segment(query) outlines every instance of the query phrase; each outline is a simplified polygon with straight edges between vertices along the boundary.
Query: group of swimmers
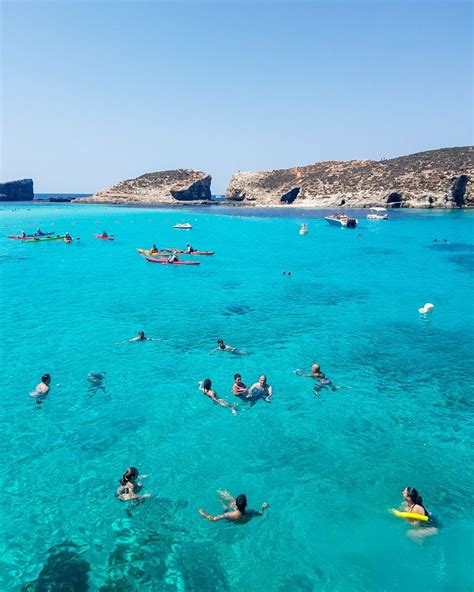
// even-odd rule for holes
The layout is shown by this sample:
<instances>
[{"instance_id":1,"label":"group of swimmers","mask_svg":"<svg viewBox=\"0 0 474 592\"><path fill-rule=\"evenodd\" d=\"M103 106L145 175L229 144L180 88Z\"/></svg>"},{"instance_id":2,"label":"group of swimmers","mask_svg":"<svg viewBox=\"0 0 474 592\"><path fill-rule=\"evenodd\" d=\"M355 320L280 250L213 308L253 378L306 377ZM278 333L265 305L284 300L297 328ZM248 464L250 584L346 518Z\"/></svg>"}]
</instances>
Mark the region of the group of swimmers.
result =
<instances>
[{"instance_id":1,"label":"group of swimmers","mask_svg":"<svg viewBox=\"0 0 474 592\"><path fill-rule=\"evenodd\" d=\"M413 515L425 516L427 520L416 519L409 517L407 519L408 523L415 527L407 533L410 538L419 540L424 537L438 534L439 524L435 517L424 506L422 498L414 487L407 487L402 491L403 500L400 509ZM236 523L245 523L257 516L262 516L264 512L270 505L266 502L262 503L260 511L247 509L247 498L245 494L239 494L235 499L228 491L217 491L218 495L223 504L223 512L213 516L202 509L197 510L199 514L209 521L219 521L224 519ZM140 475L137 467L128 467L119 480L119 486L116 491L115 495L120 501L137 503L152 496L148 493L141 493L143 486L139 479L144 479L150 475ZM391 509L392 513L397 514L399 510Z\"/></svg>"},{"instance_id":2,"label":"group of swimmers","mask_svg":"<svg viewBox=\"0 0 474 592\"><path fill-rule=\"evenodd\" d=\"M415 540L420 540L425 537L434 535L438 533L440 525L436 518L424 506L422 498L414 487L407 487L402 491L403 499L401 510L409 515L402 516L413 528L408 531L408 536ZM245 494L241 494L234 498L226 491L218 491L219 497L224 503L224 511L216 515L209 514L202 509L198 510L199 514L210 521L228 520L237 523L244 523L257 516L262 516L264 511L269 507L266 502L262 504L260 511L247 509L247 499ZM235 373L234 382L231 388L231 393L242 401L254 404L259 399L270 402L273 395L273 388L267 381L266 375L261 375L258 381L249 387L243 382L240 373ZM148 477L148 475L139 475L138 469L134 467L128 467L118 482L120 483L115 495L120 501L139 503L152 495L148 493L141 493L143 486L139 480ZM335 391L342 387L333 384L331 380L327 379L319 364L313 364L308 374L297 368L295 372L298 376L314 378L316 382L313 389L314 393L318 394L325 388ZM212 389L212 381L208 378L198 383L198 387L200 391L218 405L229 408L232 414L236 415L238 405L218 397L216 391ZM40 382L31 394L40 404L50 391L51 375L47 373L42 375ZM88 379L95 385L100 377L100 387L105 376L101 373L90 373ZM235 348L225 345L223 339L218 339L218 349L232 352ZM142 330L137 336L126 341L142 341L155 339L146 337ZM392 508L391 512L398 516L398 510Z\"/></svg>"}]
</instances>

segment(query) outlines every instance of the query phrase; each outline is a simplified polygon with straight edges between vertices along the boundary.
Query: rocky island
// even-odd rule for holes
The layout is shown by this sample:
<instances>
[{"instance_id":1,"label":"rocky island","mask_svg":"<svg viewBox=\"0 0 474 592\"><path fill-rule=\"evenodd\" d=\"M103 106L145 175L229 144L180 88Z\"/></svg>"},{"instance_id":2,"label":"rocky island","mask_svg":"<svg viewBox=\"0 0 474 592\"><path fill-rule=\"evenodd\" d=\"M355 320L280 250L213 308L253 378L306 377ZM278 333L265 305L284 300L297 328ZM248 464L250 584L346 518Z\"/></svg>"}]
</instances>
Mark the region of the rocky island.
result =
<instances>
[{"instance_id":1,"label":"rocky island","mask_svg":"<svg viewBox=\"0 0 474 592\"><path fill-rule=\"evenodd\" d=\"M0 183L0 201L30 201L34 199L33 184L33 179L24 179L4 183Z\"/></svg>"},{"instance_id":2,"label":"rocky island","mask_svg":"<svg viewBox=\"0 0 474 592\"><path fill-rule=\"evenodd\" d=\"M238 172L232 176L226 194L228 200L242 205L273 206L292 204L297 207L331 208L338 207L354 208L373 207L450 208L457 207L474 207L474 197L472 189L474 146L433 150L381 161L363 160L322 162L306 166L269 171L249 172Z\"/></svg>"},{"instance_id":3,"label":"rocky island","mask_svg":"<svg viewBox=\"0 0 474 592\"><path fill-rule=\"evenodd\" d=\"M170 205L196 203L209 203L211 199L211 176L206 173L189 169L179 169L145 174L133 179L123 181L106 190L100 191L89 197L76 199L74 203L94 203L160 205Z\"/></svg>"}]
</instances>

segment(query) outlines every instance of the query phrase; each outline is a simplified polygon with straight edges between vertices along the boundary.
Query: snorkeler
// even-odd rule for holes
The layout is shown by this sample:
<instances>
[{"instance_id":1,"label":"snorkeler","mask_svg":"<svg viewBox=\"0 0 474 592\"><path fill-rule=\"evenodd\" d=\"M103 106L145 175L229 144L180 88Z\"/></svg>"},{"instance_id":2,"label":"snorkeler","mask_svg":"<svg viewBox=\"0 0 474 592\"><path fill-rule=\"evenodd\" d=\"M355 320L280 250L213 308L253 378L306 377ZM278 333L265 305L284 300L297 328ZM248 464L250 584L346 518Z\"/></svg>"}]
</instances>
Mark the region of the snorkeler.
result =
<instances>
[{"instance_id":1,"label":"snorkeler","mask_svg":"<svg viewBox=\"0 0 474 592\"><path fill-rule=\"evenodd\" d=\"M137 467L129 467L119 480L120 486L117 488L115 496L122 501L127 501L135 499L139 500L151 497L151 494L136 495L142 488L142 483L137 482L138 478L145 478L149 475L139 475Z\"/></svg>"},{"instance_id":2,"label":"snorkeler","mask_svg":"<svg viewBox=\"0 0 474 592\"><path fill-rule=\"evenodd\" d=\"M231 389L231 392L236 396L241 398L245 398L245 397L248 393L248 389L246 385L242 382L240 374L236 373L235 375L234 373L234 383Z\"/></svg>"},{"instance_id":3,"label":"snorkeler","mask_svg":"<svg viewBox=\"0 0 474 592\"><path fill-rule=\"evenodd\" d=\"M88 373L87 379L89 383L89 391L92 397L94 395L100 390L106 393L106 389L104 385L104 382L106 378L106 372L94 372L92 371Z\"/></svg>"},{"instance_id":4,"label":"snorkeler","mask_svg":"<svg viewBox=\"0 0 474 592\"><path fill-rule=\"evenodd\" d=\"M269 507L268 503L264 502L261 507L261 511L247 509L247 499L245 494L240 494L234 499L227 491L219 491L218 493L220 498L223 502L227 502L224 506L224 513L214 516L207 513L202 509L198 509L198 513L209 521L218 521L224 519L234 521L234 522L245 523L254 517L262 516L265 510Z\"/></svg>"},{"instance_id":5,"label":"snorkeler","mask_svg":"<svg viewBox=\"0 0 474 592\"><path fill-rule=\"evenodd\" d=\"M227 345L224 343L223 339L218 339L217 342L217 348L215 348L210 352L212 353L216 351L225 351L238 355L245 355L248 353L247 352L239 350L233 346Z\"/></svg>"},{"instance_id":6,"label":"snorkeler","mask_svg":"<svg viewBox=\"0 0 474 592\"><path fill-rule=\"evenodd\" d=\"M404 500L401 506L403 511L422 515L428 517L428 521L424 521L407 518L407 522L415 528L408 531L406 535L415 540L428 536L432 536L438 534L439 528L439 524L435 517L427 510L423 504L423 500L416 489L412 487L407 487L403 490L402 495ZM393 513L396 510L392 509Z\"/></svg>"},{"instance_id":7,"label":"snorkeler","mask_svg":"<svg viewBox=\"0 0 474 592\"><path fill-rule=\"evenodd\" d=\"M271 385L267 383L267 376L262 374L259 379L259 381L255 383L248 389L248 393L246 396L247 399L252 399L263 398L266 402L270 402L273 393Z\"/></svg>"},{"instance_id":8,"label":"snorkeler","mask_svg":"<svg viewBox=\"0 0 474 592\"><path fill-rule=\"evenodd\" d=\"M39 404L43 398L44 399L50 390L51 376L47 373L42 375L40 383L36 386L35 390L29 393L30 398L31 397L36 399Z\"/></svg>"},{"instance_id":9,"label":"snorkeler","mask_svg":"<svg viewBox=\"0 0 474 592\"><path fill-rule=\"evenodd\" d=\"M236 412L235 406L222 399L217 397L217 393L211 388L212 384L211 380L208 378L203 381L198 381L198 389L202 392L214 402L223 407L230 407L231 412L233 415L237 415L237 410Z\"/></svg>"}]
</instances>

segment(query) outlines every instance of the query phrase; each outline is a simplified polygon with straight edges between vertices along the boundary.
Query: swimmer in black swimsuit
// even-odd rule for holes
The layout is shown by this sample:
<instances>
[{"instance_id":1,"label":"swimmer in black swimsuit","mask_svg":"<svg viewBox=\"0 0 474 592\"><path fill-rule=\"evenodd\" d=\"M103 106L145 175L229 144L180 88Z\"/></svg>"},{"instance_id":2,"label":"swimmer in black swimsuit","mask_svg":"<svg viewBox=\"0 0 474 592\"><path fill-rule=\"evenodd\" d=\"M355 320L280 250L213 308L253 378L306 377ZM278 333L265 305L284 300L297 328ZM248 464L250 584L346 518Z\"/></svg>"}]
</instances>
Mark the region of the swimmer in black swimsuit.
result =
<instances>
[{"instance_id":1,"label":"swimmer in black swimsuit","mask_svg":"<svg viewBox=\"0 0 474 592\"><path fill-rule=\"evenodd\" d=\"M226 491L219 491L218 493L221 500L226 502L229 504L224 505L224 513L214 516L207 513L202 509L198 510L199 514L210 521L218 521L224 519L242 524L247 522L254 517L263 515L264 511L269 507L268 503L264 502L261 507L261 511L249 510L247 508L247 499L245 494L241 494L235 499Z\"/></svg>"},{"instance_id":2,"label":"swimmer in black swimsuit","mask_svg":"<svg viewBox=\"0 0 474 592\"><path fill-rule=\"evenodd\" d=\"M425 521L415 520L407 518L407 522L411 525L415 527L407 532L407 535L414 540L420 541L427 536L432 536L438 534L440 525L434 516L427 510L423 504L423 500L416 489L412 487L406 487L402 493L404 501L401 507L403 511L428 516L429 520Z\"/></svg>"}]
</instances>

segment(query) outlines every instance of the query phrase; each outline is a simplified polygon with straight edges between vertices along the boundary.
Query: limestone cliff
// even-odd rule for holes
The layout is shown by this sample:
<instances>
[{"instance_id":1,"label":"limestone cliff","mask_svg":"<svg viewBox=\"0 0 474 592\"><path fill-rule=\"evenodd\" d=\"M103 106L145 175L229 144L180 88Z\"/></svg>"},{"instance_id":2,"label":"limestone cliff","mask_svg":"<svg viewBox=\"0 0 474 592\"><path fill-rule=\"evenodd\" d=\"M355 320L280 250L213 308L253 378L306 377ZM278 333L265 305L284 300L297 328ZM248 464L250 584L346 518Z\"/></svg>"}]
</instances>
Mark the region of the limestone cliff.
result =
<instances>
[{"instance_id":1,"label":"limestone cliff","mask_svg":"<svg viewBox=\"0 0 474 592\"><path fill-rule=\"evenodd\" d=\"M270 205L293 204L297 206L311 206L316 208L349 207L373 207L377 206L430 208L474 207L472 183L474 172L474 146L434 150L382 161L363 160L323 162L301 167L269 171L236 173L231 178L226 194L229 200L246 205Z\"/></svg>"},{"instance_id":2,"label":"limestone cliff","mask_svg":"<svg viewBox=\"0 0 474 592\"><path fill-rule=\"evenodd\" d=\"M106 190L100 191L87 198L76 199L74 203L82 202L91 203L138 204L152 204L169 205L193 202L206 202L211 199L210 185L211 181L211 176L205 173L188 169L179 169L145 174L139 177L121 182Z\"/></svg>"},{"instance_id":3,"label":"limestone cliff","mask_svg":"<svg viewBox=\"0 0 474 592\"><path fill-rule=\"evenodd\" d=\"M4 183L0 183L0 201L30 201L34 199L33 184L33 179L23 179Z\"/></svg>"}]
</instances>

